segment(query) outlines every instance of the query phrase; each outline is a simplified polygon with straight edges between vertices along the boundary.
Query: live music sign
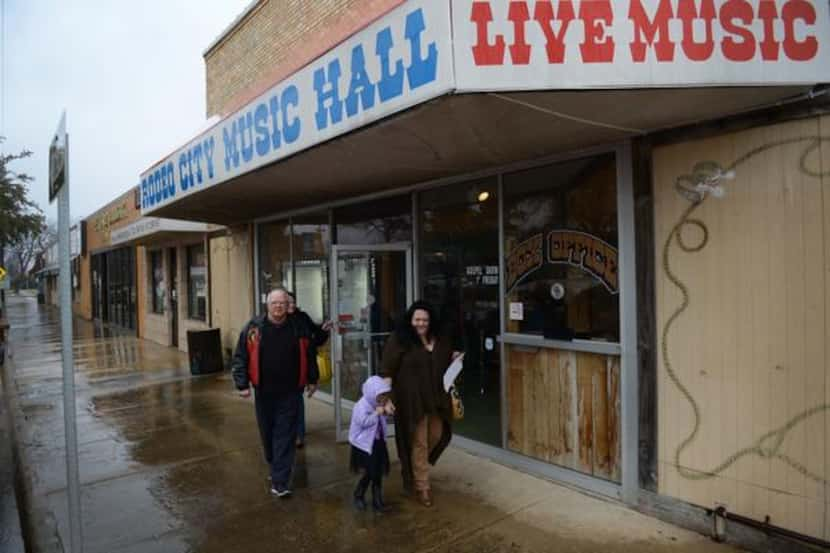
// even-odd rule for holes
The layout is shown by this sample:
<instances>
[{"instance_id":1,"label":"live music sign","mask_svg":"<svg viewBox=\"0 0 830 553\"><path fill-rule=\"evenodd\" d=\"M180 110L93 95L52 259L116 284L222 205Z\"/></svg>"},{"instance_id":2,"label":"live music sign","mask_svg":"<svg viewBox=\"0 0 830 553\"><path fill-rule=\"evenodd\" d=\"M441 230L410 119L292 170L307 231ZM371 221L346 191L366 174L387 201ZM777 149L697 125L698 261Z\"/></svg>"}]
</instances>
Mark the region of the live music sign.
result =
<instances>
[{"instance_id":1,"label":"live music sign","mask_svg":"<svg viewBox=\"0 0 830 553\"><path fill-rule=\"evenodd\" d=\"M457 90L463 91L748 85L811 84L830 81L830 13L827 0L453 0L454 49Z\"/></svg>"}]
</instances>

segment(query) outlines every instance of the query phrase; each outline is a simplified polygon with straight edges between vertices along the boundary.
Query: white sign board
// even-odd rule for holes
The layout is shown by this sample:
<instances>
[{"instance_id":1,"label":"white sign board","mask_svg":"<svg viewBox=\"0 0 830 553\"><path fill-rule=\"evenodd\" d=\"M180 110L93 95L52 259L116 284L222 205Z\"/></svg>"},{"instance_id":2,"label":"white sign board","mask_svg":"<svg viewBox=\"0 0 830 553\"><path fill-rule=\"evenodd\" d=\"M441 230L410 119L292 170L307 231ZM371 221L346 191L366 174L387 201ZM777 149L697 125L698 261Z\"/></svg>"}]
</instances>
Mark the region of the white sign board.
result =
<instances>
[{"instance_id":1,"label":"white sign board","mask_svg":"<svg viewBox=\"0 0 830 553\"><path fill-rule=\"evenodd\" d=\"M169 203L288 156L448 92L454 89L449 1L419 0L407 2L269 90L141 175L141 212L147 214Z\"/></svg>"},{"instance_id":2,"label":"white sign board","mask_svg":"<svg viewBox=\"0 0 830 553\"><path fill-rule=\"evenodd\" d=\"M555 0L549 1L453 0L453 35L457 91L472 91L745 85L810 84L830 81L830 4L825 0L767 0L750 2L743 0Z\"/></svg>"},{"instance_id":3,"label":"white sign board","mask_svg":"<svg viewBox=\"0 0 830 553\"><path fill-rule=\"evenodd\" d=\"M523 303L519 302L511 302L509 305L509 319L511 320L524 321Z\"/></svg>"},{"instance_id":4,"label":"white sign board","mask_svg":"<svg viewBox=\"0 0 830 553\"><path fill-rule=\"evenodd\" d=\"M125 226L111 231L111 244L114 245L120 244L148 236L154 234L164 232L207 232L209 228L208 224L171 219L152 217L143 217Z\"/></svg>"}]
</instances>

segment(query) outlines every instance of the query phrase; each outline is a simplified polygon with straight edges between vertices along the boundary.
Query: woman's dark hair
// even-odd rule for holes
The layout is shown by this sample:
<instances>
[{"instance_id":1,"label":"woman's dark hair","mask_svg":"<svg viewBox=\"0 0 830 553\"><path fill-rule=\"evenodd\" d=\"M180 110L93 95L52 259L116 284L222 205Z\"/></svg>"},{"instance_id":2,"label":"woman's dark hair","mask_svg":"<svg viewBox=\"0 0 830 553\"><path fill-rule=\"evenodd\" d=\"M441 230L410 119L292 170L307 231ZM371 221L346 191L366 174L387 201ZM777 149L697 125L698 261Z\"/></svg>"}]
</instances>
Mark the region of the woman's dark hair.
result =
<instances>
[{"instance_id":1,"label":"woman's dark hair","mask_svg":"<svg viewBox=\"0 0 830 553\"><path fill-rule=\"evenodd\" d=\"M437 316L433 307L425 301L420 300L415 302L409 307L396 328L396 335L400 343L405 346L417 346L421 345L421 341L412 325L412 319L416 310L423 310L427 312L429 316L429 324L427 332L427 338L431 339L437 334L438 324Z\"/></svg>"}]
</instances>

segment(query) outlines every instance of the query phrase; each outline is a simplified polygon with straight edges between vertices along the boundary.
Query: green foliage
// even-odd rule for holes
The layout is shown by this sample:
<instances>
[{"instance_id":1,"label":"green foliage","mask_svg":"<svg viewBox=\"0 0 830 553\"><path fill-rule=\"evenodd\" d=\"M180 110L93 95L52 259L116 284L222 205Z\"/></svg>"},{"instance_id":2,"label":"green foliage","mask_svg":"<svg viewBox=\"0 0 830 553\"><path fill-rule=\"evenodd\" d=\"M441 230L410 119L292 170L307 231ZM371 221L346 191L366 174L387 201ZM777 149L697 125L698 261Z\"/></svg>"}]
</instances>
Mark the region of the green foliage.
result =
<instances>
[{"instance_id":1,"label":"green foliage","mask_svg":"<svg viewBox=\"0 0 830 553\"><path fill-rule=\"evenodd\" d=\"M2 255L5 247L13 245L29 236L41 233L45 225L45 218L38 206L28 197L28 185L33 179L29 175L13 172L9 166L13 162L30 156L32 152L25 150L17 154L0 154L0 262L4 261ZM0 136L0 143L5 139Z\"/></svg>"}]
</instances>

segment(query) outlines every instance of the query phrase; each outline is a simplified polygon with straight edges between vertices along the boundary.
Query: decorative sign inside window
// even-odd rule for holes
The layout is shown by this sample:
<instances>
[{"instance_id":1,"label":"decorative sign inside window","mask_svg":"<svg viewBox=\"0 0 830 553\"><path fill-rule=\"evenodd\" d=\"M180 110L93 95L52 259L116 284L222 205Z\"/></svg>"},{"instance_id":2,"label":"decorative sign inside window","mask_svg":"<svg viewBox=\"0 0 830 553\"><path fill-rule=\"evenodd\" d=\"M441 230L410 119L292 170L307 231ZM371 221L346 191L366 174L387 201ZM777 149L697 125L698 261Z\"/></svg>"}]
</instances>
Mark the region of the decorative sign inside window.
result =
<instances>
[{"instance_id":1,"label":"decorative sign inside window","mask_svg":"<svg viewBox=\"0 0 830 553\"><path fill-rule=\"evenodd\" d=\"M580 268L598 280L613 294L618 293L618 254L617 249L598 237L580 231L560 230L550 232L547 239L548 249L548 262L566 264Z\"/></svg>"},{"instance_id":2,"label":"decorative sign inside window","mask_svg":"<svg viewBox=\"0 0 830 553\"><path fill-rule=\"evenodd\" d=\"M544 261L542 252L543 234L537 234L514 247L508 256L507 263L507 280L506 284L509 292L516 284L532 272L542 267Z\"/></svg>"},{"instance_id":3,"label":"decorative sign inside window","mask_svg":"<svg viewBox=\"0 0 830 553\"><path fill-rule=\"evenodd\" d=\"M547 246L547 262L551 264L566 264L581 269L602 283L611 294L618 294L618 249L600 238L584 232L569 230L553 230L548 233L545 242ZM507 286L508 292L529 274L542 267L544 261L543 248L543 234L536 234L518 245L509 253L507 261Z\"/></svg>"}]
</instances>

